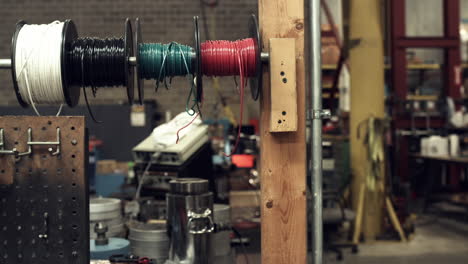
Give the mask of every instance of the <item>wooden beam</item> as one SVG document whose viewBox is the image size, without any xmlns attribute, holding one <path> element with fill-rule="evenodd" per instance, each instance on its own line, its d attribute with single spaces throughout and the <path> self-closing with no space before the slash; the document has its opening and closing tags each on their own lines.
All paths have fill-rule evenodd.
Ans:
<svg viewBox="0 0 468 264">
<path fill-rule="evenodd" d="M 372 116 L 376 118 L 384 118 L 384 42 L 381 21 L 381 2 L 373 0 L 350 0 L 350 40 L 360 40 L 360 44 L 350 50 L 351 107 L 350 116 L 351 162 L 353 180 L 352 181 L 353 208 L 358 208 L 360 188 L 366 181 L 368 174 L 370 163 L 368 159 L 366 147 L 362 139 L 357 136 L 359 124 Z M 362 231 L 367 240 L 373 240 L 381 231 L 384 213 L 384 189 L 379 186 L 376 191 L 366 191 L 363 213 Z M 382 175 L 384 175 L 382 167 Z"/>
<path fill-rule="evenodd" d="M 297 130 L 297 105 L 296 82 L 296 73 L 295 42 L 295 38 L 271 38 L 270 41 L 270 79 L 271 105 L 270 132 L 293 132 Z"/>
<path fill-rule="evenodd" d="M 305 84 L 304 39 L 304 0 L 259 0 L 259 21 L 263 39 L 263 50 L 269 50 L 269 38 L 296 38 L 296 71 L 297 93 L 297 132 L 270 133 L 271 98 L 269 73 L 265 72 L 261 100 L 261 123 L 260 127 L 261 145 L 261 185 L 262 217 L 261 221 L 262 235 L 262 264 L 305 264 L 307 259 L 307 227 L 306 204 L 306 167 L 305 102 L 306 95 Z"/>
</svg>

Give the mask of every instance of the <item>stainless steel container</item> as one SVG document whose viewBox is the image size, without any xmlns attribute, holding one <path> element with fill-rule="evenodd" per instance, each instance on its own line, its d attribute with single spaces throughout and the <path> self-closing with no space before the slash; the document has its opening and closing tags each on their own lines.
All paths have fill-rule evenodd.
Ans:
<svg viewBox="0 0 468 264">
<path fill-rule="evenodd" d="M 148 257 L 154 259 L 159 263 L 163 263 L 168 259 L 169 249 L 169 238 L 167 235 L 166 224 L 149 224 L 138 222 L 131 222 L 129 225 L 129 238 L 132 255 L 143 256 Z"/>
<path fill-rule="evenodd" d="M 170 243 L 169 260 L 181 264 L 207 264 L 212 263 L 211 240 L 211 234 L 214 230 L 213 213 L 213 195 L 208 189 L 208 181 L 203 179 L 191 178 L 180 178 L 170 181 L 170 192 L 166 194 L 167 209 L 168 211 L 167 228 L 170 239 Z"/>
</svg>

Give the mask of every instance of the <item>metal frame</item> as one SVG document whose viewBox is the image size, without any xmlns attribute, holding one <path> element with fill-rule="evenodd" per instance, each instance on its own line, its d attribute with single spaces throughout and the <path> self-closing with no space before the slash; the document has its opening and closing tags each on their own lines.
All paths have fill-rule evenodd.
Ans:
<svg viewBox="0 0 468 264">
<path fill-rule="evenodd" d="M 405 25 L 405 0 L 391 0 L 389 3 L 391 12 L 390 17 L 391 31 L 390 35 L 391 45 L 391 78 L 393 89 L 393 100 L 392 104 L 393 116 L 393 126 L 394 130 L 405 129 L 409 129 L 411 125 L 410 115 L 401 115 L 402 105 L 397 102 L 406 101 L 408 93 L 407 80 L 407 71 L 406 48 L 437 48 L 444 49 L 445 55 L 445 62 L 443 69 L 443 82 L 445 95 L 451 97 L 456 101 L 461 98 L 460 88 L 461 82 L 461 69 L 459 25 L 460 17 L 460 4 L 459 0 L 443 0 L 443 9 L 444 37 L 407 37 Z M 403 181 L 408 179 L 409 169 L 408 165 L 409 155 L 408 140 L 404 137 L 397 137 L 399 148 L 398 153 L 395 153 L 395 159 L 398 164 L 398 168 L 397 173 Z M 439 117 L 434 119 L 430 124 L 434 127 L 442 127 L 446 122 L 443 118 Z M 420 128 L 426 125 L 423 120 L 416 120 L 415 124 L 416 128 Z"/>
</svg>

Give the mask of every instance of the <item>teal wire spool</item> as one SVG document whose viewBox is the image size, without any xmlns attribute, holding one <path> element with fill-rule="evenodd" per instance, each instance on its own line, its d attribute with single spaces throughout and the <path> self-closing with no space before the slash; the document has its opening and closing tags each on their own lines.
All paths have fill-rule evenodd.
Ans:
<svg viewBox="0 0 468 264">
<path fill-rule="evenodd" d="M 140 67 L 141 73 L 141 77 L 147 80 L 153 79 L 159 82 L 164 81 L 167 77 L 184 76 L 192 73 L 192 48 L 175 42 L 168 43 L 170 44 L 150 43 L 143 43 L 139 45 Z"/>
<path fill-rule="evenodd" d="M 162 81 L 168 89 L 167 79 L 172 79 L 172 77 L 189 75 L 189 81 L 190 89 L 186 104 L 186 112 L 192 116 L 195 114 L 200 112 L 200 106 L 197 100 L 197 92 L 193 80 L 193 64 L 194 54 L 193 49 L 189 46 L 173 42 L 168 44 L 152 43 L 139 43 L 139 77 L 147 80 L 156 80 L 156 91 Z"/>
</svg>

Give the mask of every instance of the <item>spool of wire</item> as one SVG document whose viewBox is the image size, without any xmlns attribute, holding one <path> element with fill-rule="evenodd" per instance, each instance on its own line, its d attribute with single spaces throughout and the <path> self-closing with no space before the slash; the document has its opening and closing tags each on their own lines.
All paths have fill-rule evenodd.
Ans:
<svg viewBox="0 0 468 264">
<path fill-rule="evenodd" d="M 86 90 L 87 87 L 91 87 L 94 98 L 99 88 L 104 87 L 113 87 L 122 86 L 126 88 L 129 104 L 133 104 L 134 94 L 134 67 L 130 65 L 130 59 L 133 55 L 133 42 L 131 24 L 127 17 L 125 24 L 125 32 L 123 37 L 104 38 L 106 39 L 88 37 L 80 38 L 74 40 L 68 52 L 67 62 L 69 71 L 70 83 L 79 87 L 82 87 L 88 109 L 93 120 L 97 121 L 90 107 Z"/>
<path fill-rule="evenodd" d="M 201 44 L 202 64 L 202 69 L 205 76 L 234 76 L 238 75 L 242 78 L 252 77 L 256 75 L 256 69 L 257 61 L 255 50 L 255 44 L 254 39 L 250 38 L 234 41 L 219 40 L 215 41 L 207 41 Z"/>
<path fill-rule="evenodd" d="M 260 39 L 256 17 L 252 14 L 250 22 L 249 29 L 251 37 L 250 38 L 234 41 L 219 40 L 215 41 L 207 41 L 201 44 L 199 50 L 196 50 L 197 57 L 201 62 L 201 74 L 209 76 L 240 76 L 239 88 L 240 100 L 240 115 L 236 141 L 232 152 L 228 156 L 232 155 L 236 150 L 239 142 L 242 125 L 244 102 L 244 92 L 246 83 L 248 78 L 252 79 L 251 86 L 252 99 L 257 100 L 259 95 L 259 90 L 262 84 L 262 69 Z M 194 20 L 199 20 L 196 16 Z M 199 34 L 197 31 L 195 34 Z"/>
<path fill-rule="evenodd" d="M 187 76 L 189 83 L 190 90 L 186 104 L 186 110 L 189 115 L 194 115 L 200 111 L 200 105 L 198 104 L 201 100 L 201 96 L 197 94 L 193 80 L 194 66 L 194 50 L 189 46 L 180 44 L 176 42 L 172 42 L 168 44 L 154 43 L 142 43 L 140 20 L 137 17 L 136 22 L 136 45 L 138 50 L 136 56 L 136 70 L 138 78 L 138 89 L 141 99 L 143 92 L 143 80 L 156 80 L 156 91 L 160 84 L 164 83 L 165 87 L 168 88 L 168 79 L 170 84 L 173 77 L 180 76 Z"/>
<path fill-rule="evenodd" d="M 115 37 L 102 39 L 91 37 L 77 38 L 72 44 L 68 54 L 68 61 L 71 79 L 71 84 L 83 87 L 91 87 L 95 96 L 97 89 L 103 87 L 111 87 L 122 86 L 126 87 L 128 100 L 131 105 L 133 103 L 134 91 L 134 71 L 129 61 L 133 54 L 133 42 L 131 24 L 128 17 L 125 22 L 125 31 L 123 37 Z"/>
<path fill-rule="evenodd" d="M 67 51 L 71 44 L 77 37 L 77 32 L 74 24 L 70 19 L 63 22 L 56 21 L 45 25 L 29 25 L 22 21 L 17 23 L 15 32 L 12 39 L 11 54 L 13 84 L 18 101 L 23 107 L 32 106 L 37 114 L 39 114 L 35 104 L 58 105 L 68 104 L 71 108 L 78 103 L 80 94 L 79 87 L 69 84 L 68 66 L 66 62 L 67 56 Z"/>
<path fill-rule="evenodd" d="M 98 87 L 105 87 L 126 86 L 125 69 L 125 64 L 127 63 L 125 51 L 125 40 L 122 38 L 110 38 L 102 39 L 85 37 L 77 39 L 72 43 L 72 47 L 69 54 L 69 59 L 71 74 L 71 83 L 86 87 L 91 87 L 95 96 Z"/>
<path fill-rule="evenodd" d="M 153 79 L 159 82 L 165 81 L 167 77 L 182 76 L 188 75 L 192 73 L 192 69 L 191 56 L 192 48 L 188 46 L 176 43 L 175 41 L 168 44 L 150 43 L 139 44 L 139 49 L 140 65 L 141 77 L 147 80 Z"/>
<path fill-rule="evenodd" d="M 195 54 L 194 63 L 199 64 L 193 68 L 196 75 L 197 81 L 200 81 L 200 84 L 197 83 L 197 89 L 202 89 L 201 76 L 205 75 L 210 76 L 232 76 L 241 75 L 238 70 L 239 64 L 236 58 L 235 52 L 241 51 L 242 61 L 241 62 L 244 66 L 246 76 L 250 81 L 251 96 L 254 100 L 258 99 L 262 85 L 263 64 L 261 58 L 261 37 L 256 16 L 252 14 L 248 24 L 249 38 L 236 41 L 225 41 L 221 40 L 215 41 L 208 41 L 200 44 L 200 36 L 198 24 L 198 17 L 194 16 L 194 30 L 195 40 L 194 44 Z M 223 64 L 227 55 L 232 59 L 227 61 L 228 64 Z M 217 63 L 218 68 L 212 64 L 220 61 L 222 64 Z M 202 90 L 198 92 L 202 95 Z M 205 56 L 210 57 L 205 59 Z M 238 48 L 235 47 L 237 44 Z"/>
</svg>

